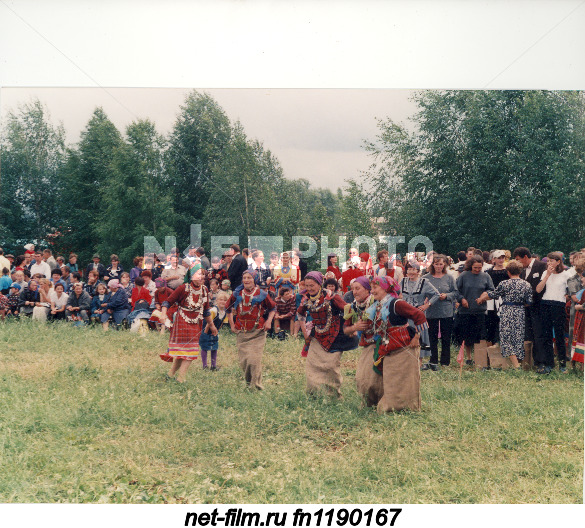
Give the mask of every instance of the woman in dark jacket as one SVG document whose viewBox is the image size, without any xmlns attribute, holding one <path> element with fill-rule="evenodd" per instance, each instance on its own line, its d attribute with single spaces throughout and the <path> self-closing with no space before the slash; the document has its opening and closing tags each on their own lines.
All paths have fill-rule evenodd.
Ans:
<svg viewBox="0 0 585 528">
<path fill-rule="evenodd" d="M 109 325 L 108 323 L 110 316 L 114 319 L 115 324 L 119 326 L 128 315 L 130 313 L 130 309 L 126 292 L 117 279 L 113 279 L 108 284 L 111 294 L 110 299 L 106 307 L 106 311 L 102 314 L 101 319 L 102 325 L 104 330 L 108 330 Z"/>
</svg>

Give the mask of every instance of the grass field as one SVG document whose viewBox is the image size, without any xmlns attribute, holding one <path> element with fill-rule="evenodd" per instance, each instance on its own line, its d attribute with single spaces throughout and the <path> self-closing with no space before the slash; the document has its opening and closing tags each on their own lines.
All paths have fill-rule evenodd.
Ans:
<svg viewBox="0 0 585 528">
<path fill-rule="evenodd" d="M 268 341 L 264 357 L 264 392 L 246 391 L 237 363 L 233 335 L 220 337 L 219 372 L 203 371 L 199 362 L 193 364 L 186 384 L 163 381 L 168 365 L 157 357 L 165 348 L 168 337 L 152 333 L 142 337 L 132 333 L 42 325 L 26 322 L 0 324 L 0 374 L 3 392 L 0 404 L 0 502 L 229 503 L 583 503 L 583 372 L 541 377 L 531 372 L 464 372 L 461 382 L 456 368 L 422 372 L 422 412 L 381 415 L 362 406 L 355 389 L 354 376 L 359 350 L 343 354 L 343 401 L 311 399 L 304 394 L 304 364 L 300 355 L 301 341 L 283 343 Z"/>
</svg>

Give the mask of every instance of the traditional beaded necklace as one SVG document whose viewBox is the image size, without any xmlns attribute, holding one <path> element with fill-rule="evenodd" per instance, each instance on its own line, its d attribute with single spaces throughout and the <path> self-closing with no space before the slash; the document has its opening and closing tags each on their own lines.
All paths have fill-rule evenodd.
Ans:
<svg viewBox="0 0 585 528">
<path fill-rule="evenodd" d="M 316 296 L 309 296 L 306 302 L 307 309 L 311 312 L 317 312 L 321 310 L 325 306 L 327 311 L 326 320 L 326 324 L 321 327 L 314 325 L 315 333 L 323 334 L 329 331 L 332 321 L 332 311 L 329 299 L 325 297 L 322 293 L 322 288 Z M 323 301 L 319 303 L 320 298 L 323 297 Z"/>
<path fill-rule="evenodd" d="M 201 284 L 196 290 L 191 284 L 187 284 L 185 288 L 187 295 L 185 300 L 186 306 L 179 308 L 179 313 L 185 322 L 192 324 L 196 324 L 203 320 L 202 306 L 207 302 L 207 288 Z M 185 311 L 197 312 L 195 317 L 189 316 Z"/>
</svg>

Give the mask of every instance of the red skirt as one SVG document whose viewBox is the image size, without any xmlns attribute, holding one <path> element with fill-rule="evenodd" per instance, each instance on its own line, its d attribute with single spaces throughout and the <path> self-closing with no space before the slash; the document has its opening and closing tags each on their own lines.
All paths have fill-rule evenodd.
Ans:
<svg viewBox="0 0 585 528">
<path fill-rule="evenodd" d="M 198 359 L 199 354 L 199 340 L 202 329 L 202 323 L 188 323 L 181 315 L 181 311 L 179 311 L 176 316 L 171 330 L 167 355 L 173 358 L 192 360 Z"/>
</svg>

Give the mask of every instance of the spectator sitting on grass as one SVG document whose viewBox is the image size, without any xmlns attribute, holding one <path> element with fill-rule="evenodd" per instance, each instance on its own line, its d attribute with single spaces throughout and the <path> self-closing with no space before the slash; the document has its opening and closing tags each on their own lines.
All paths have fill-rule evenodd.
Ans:
<svg viewBox="0 0 585 528">
<path fill-rule="evenodd" d="M 111 293 L 110 299 L 107 305 L 107 313 L 102 314 L 101 321 L 104 330 L 108 330 L 110 315 L 113 319 L 118 328 L 130 312 L 129 307 L 128 298 L 125 290 L 117 279 L 114 279 L 108 282 L 108 287 Z"/>
<path fill-rule="evenodd" d="M 91 318 L 92 322 L 101 322 L 101 317 L 106 311 L 107 305 L 110 299 L 111 294 L 107 292 L 107 286 L 101 281 L 96 287 L 96 293 L 92 300 L 91 309 Z"/>
<path fill-rule="evenodd" d="M 57 320 L 65 320 L 65 312 L 67 304 L 68 299 L 68 295 L 65 293 L 64 288 L 62 283 L 58 282 L 55 286 L 53 291 L 50 295 L 50 302 L 51 306 L 48 318 L 50 322 Z"/>
<path fill-rule="evenodd" d="M 38 281 L 32 280 L 28 283 L 28 287 L 21 290 L 19 298 L 19 311 L 21 315 L 30 316 L 32 315 L 34 307 L 40 299 L 40 295 L 38 289 Z"/>
<path fill-rule="evenodd" d="M 89 315 L 91 307 L 92 298 L 83 288 L 83 284 L 79 282 L 74 284 L 73 292 L 69 295 L 67 303 L 66 312 L 69 320 L 77 322 L 82 321 L 88 324 L 89 320 Z"/>
</svg>

